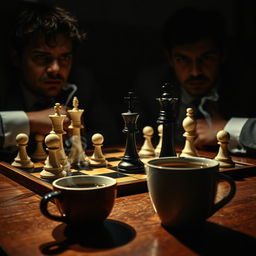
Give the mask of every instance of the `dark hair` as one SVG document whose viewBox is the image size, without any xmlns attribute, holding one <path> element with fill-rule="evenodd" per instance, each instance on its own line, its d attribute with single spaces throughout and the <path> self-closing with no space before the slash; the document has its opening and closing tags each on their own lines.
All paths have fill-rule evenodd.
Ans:
<svg viewBox="0 0 256 256">
<path fill-rule="evenodd" d="M 226 34 L 226 26 L 224 18 L 221 14 L 213 10 L 209 10 L 197 9 L 193 7 L 186 7 L 177 11 L 171 16 L 166 21 L 164 25 L 164 31 L 163 35 L 164 45 L 166 49 L 170 52 L 174 46 L 179 45 L 190 44 L 195 42 L 201 39 L 211 39 L 215 44 L 218 49 L 222 52 L 225 48 Z"/>
<path fill-rule="evenodd" d="M 11 27 L 10 32 L 10 44 L 17 52 L 21 53 L 24 47 L 31 39 L 41 35 L 44 37 L 46 44 L 48 44 L 54 40 L 57 34 L 63 34 L 74 42 L 80 42 L 85 38 L 85 34 L 80 28 L 76 17 L 64 9 L 46 1 L 46 3 L 37 2 L 23 1 L 18 6 L 14 17 L 14 21 Z"/>
</svg>

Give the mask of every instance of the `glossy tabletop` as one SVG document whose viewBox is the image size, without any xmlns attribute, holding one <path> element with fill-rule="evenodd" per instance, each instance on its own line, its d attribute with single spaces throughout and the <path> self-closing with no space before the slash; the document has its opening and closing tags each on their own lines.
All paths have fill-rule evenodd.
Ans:
<svg viewBox="0 0 256 256">
<path fill-rule="evenodd" d="M 151 256 L 164 255 L 256 255 L 256 167 L 228 173 L 236 181 L 237 191 L 233 199 L 224 207 L 207 220 L 202 226 L 177 232 L 169 231 L 162 227 L 158 218 L 152 207 L 148 193 L 141 193 L 117 198 L 111 214 L 103 227 L 88 228 L 79 234 L 69 231 L 65 224 L 49 220 L 41 214 L 39 208 L 40 196 L 5 176 L 0 173 L 0 245 L 2 249 L 0 255 L 22 256 L 51 255 L 135 255 L 147 255 Z M 57 213 L 55 205 L 50 203 L 50 211 Z"/>
</svg>

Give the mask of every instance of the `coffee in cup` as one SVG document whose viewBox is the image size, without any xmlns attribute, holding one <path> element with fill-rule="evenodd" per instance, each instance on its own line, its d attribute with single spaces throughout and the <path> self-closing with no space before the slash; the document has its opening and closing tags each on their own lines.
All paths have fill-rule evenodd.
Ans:
<svg viewBox="0 0 256 256">
<path fill-rule="evenodd" d="M 76 176 L 69 176 L 57 179 L 52 183 L 53 191 L 46 194 L 42 199 L 40 205 L 41 212 L 48 218 L 57 221 L 64 222 L 71 226 L 80 227 L 91 225 L 100 224 L 107 218 L 113 208 L 116 196 L 116 180 L 113 178 L 104 176 L 82 175 L 78 175 Z M 54 215 L 47 210 L 48 202 L 53 199 L 54 200 L 60 213 L 60 216 Z"/>
<path fill-rule="evenodd" d="M 219 172 L 219 164 L 216 160 L 199 157 L 163 157 L 148 161 L 146 165 L 147 178 L 147 182 L 149 193 L 153 206 L 159 217 L 163 226 L 174 229 L 181 228 L 185 228 L 191 225 L 195 225 L 205 220 L 226 204 L 233 198 L 236 189 L 234 181 L 229 177 Z M 220 201 L 216 202 L 217 190 L 220 181 L 224 181 L 228 183 L 230 188 L 229 192 L 225 195 L 224 195 Z"/>
</svg>

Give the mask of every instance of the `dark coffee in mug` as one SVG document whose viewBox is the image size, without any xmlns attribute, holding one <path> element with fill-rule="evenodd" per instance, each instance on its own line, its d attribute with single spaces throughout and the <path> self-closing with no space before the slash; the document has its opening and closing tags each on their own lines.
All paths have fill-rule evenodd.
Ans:
<svg viewBox="0 0 256 256">
<path fill-rule="evenodd" d="M 157 162 L 159 163 L 155 163 L 155 165 L 164 167 L 168 167 L 183 168 L 196 168 L 196 169 L 200 168 L 204 168 L 208 166 L 209 165 L 205 164 L 198 162 L 200 163 L 194 162 Z"/>
<path fill-rule="evenodd" d="M 65 187 L 72 188 L 97 188 L 101 187 L 106 186 L 105 184 L 93 183 L 80 183 L 76 184 L 69 184 L 65 185 Z"/>
</svg>

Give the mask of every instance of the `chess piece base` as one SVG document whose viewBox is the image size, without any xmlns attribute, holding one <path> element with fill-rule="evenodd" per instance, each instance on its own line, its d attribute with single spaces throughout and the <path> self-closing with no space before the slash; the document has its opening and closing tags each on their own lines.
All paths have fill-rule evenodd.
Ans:
<svg viewBox="0 0 256 256">
<path fill-rule="evenodd" d="M 44 179 L 48 179 L 52 180 L 67 176 L 67 175 L 66 171 L 62 171 L 58 173 L 54 173 L 44 170 L 42 170 L 40 174 L 40 178 Z"/>
<path fill-rule="evenodd" d="M 20 161 L 15 160 L 11 165 L 18 168 L 24 168 L 29 169 L 34 168 L 34 166 L 33 162 L 29 161 L 22 161 L 18 160 Z"/>
<path fill-rule="evenodd" d="M 225 158 L 225 160 L 217 157 L 213 158 L 219 162 L 219 167 L 222 168 L 227 168 L 234 167 L 235 164 L 234 163 L 230 158 L 230 160 L 226 160 Z"/>
<path fill-rule="evenodd" d="M 77 161 L 79 162 L 75 162 L 71 163 L 71 167 L 74 169 L 79 170 L 88 170 L 90 169 L 89 162 L 90 161 Z"/>
<path fill-rule="evenodd" d="M 89 160 L 89 164 L 90 166 L 101 167 L 105 167 L 109 164 L 108 163 L 105 159 L 99 160 L 101 159 L 93 160 L 95 159 L 91 159 Z"/>
<path fill-rule="evenodd" d="M 117 168 L 118 168 L 119 171 L 129 173 L 143 173 L 145 172 L 144 163 L 138 159 L 137 160 L 131 159 L 129 159 L 123 158 L 121 162 L 119 163 Z"/>
<path fill-rule="evenodd" d="M 147 150 L 142 149 L 142 150 L 139 151 L 139 156 L 150 156 L 148 157 L 153 156 L 151 157 L 155 156 L 155 151 Z"/>
</svg>

